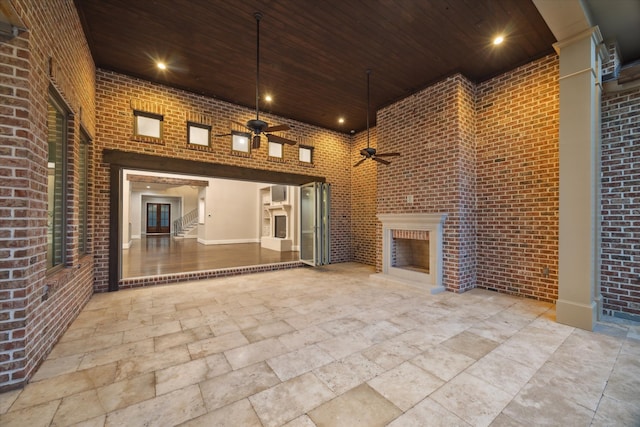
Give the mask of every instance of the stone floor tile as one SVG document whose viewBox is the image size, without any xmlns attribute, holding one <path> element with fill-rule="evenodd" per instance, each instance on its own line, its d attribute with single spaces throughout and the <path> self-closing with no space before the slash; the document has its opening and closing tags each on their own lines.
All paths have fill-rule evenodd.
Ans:
<svg viewBox="0 0 640 427">
<path fill-rule="evenodd" d="M 46 427 L 50 426 L 55 413 L 60 403 L 60 400 L 54 400 L 46 403 L 35 405 L 18 410 L 7 412 L 6 414 L 0 415 L 0 425 L 3 427 Z"/>
<path fill-rule="evenodd" d="M 310 327 L 284 334 L 278 337 L 278 340 L 286 346 L 290 350 L 296 350 L 321 341 L 331 338 L 330 334 L 318 326 L 310 326 Z"/>
<path fill-rule="evenodd" d="M 155 377 L 153 373 L 148 373 L 135 377 L 129 378 L 97 389 L 97 396 L 106 412 L 111 412 L 137 403 L 152 398 L 156 395 L 155 390 Z"/>
<path fill-rule="evenodd" d="M 640 353 L 634 354 L 621 353 L 618 358 L 612 372 L 605 389 L 604 394 L 608 397 L 619 401 L 628 402 L 638 401 L 638 396 L 640 396 Z"/>
<path fill-rule="evenodd" d="M 442 345 L 476 360 L 478 360 L 496 348 L 499 344 L 498 342 L 488 339 L 467 331 L 464 331 L 442 343 Z"/>
<path fill-rule="evenodd" d="M 357 331 L 351 332 L 317 343 L 317 345 L 329 354 L 335 359 L 338 360 L 356 352 L 366 349 L 374 344 L 369 338 L 365 337 Z"/>
<path fill-rule="evenodd" d="M 226 359 L 222 354 L 215 354 L 205 358 L 193 360 L 182 364 L 171 366 L 162 370 L 156 371 L 156 395 L 161 395 L 190 385 L 199 383 L 232 370 Z"/>
<path fill-rule="evenodd" d="M 319 427 L 341 426 L 358 427 L 382 427 L 400 415 L 403 412 L 365 383 L 333 399 L 310 411 L 308 414 L 312 421 Z"/>
<path fill-rule="evenodd" d="M 267 360 L 267 361 L 272 370 L 277 374 L 281 381 L 286 381 L 297 376 L 335 361 L 330 355 L 323 351 L 316 345 L 311 345 Z"/>
<path fill-rule="evenodd" d="M 494 353 L 490 353 L 481 359 L 464 371 L 491 384 L 504 391 L 514 397 L 521 389 L 533 376 L 537 370 L 536 368 L 528 365 L 522 364 Z"/>
<path fill-rule="evenodd" d="M 123 343 L 136 342 L 146 339 L 170 334 L 183 331 L 179 321 L 173 321 L 136 328 L 124 332 Z"/>
<path fill-rule="evenodd" d="M 327 386 L 337 394 L 341 394 L 378 375 L 384 372 L 384 368 L 369 360 L 359 353 L 355 353 L 343 359 L 334 362 L 319 368 L 314 371 L 317 377 L 323 381 Z"/>
<path fill-rule="evenodd" d="M 307 415 L 303 415 L 301 416 L 296 418 L 285 424 L 283 427 L 316 427 L 316 425 Z"/>
<path fill-rule="evenodd" d="M 248 341 L 252 343 L 258 341 L 268 338 L 278 336 L 290 332 L 295 331 L 293 327 L 283 321 L 277 321 L 273 322 L 264 324 L 259 324 L 258 326 L 247 329 L 242 330 L 242 333 L 247 337 Z"/>
<path fill-rule="evenodd" d="M 322 323 L 317 326 L 330 334 L 334 336 L 344 334 L 362 328 L 367 324 L 360 320 L 349 317 L 344 317 L 346 318 L 341 318 Z"/>
<path fill-rule="evenodd" d="M 135 404 L 108 414 L 105 423 L 105 427 L 111 427 L 132 426 L 136 425 L 143 426 L 158 426 L 163 425 L 170 426 L 179 424 L 207 413 L 201 396 L 199 387 L 196 384 L 183 389 L 177 390 L 170 393 Z"/>
<path fill-rule="evenodd" d="M 426 398 L 388 424 L 388 427 L 433 427 L 472 426 L 463 420 L 447 410 L 437 403 L 429 398 Z"/>
<path fill-rule="evenodd" d="M 265 427 L 279 426 L 302 415 L 332 399 L 335 395 L 324 383 L 311 373 L 307 373 L 256 394 L 249 398 L 258 416 Z"/>
<path fill-rule="evenodd" d="M 503 413 L 512 419 L 517 421 L 526 425 L 530 425 L 531 420 L 536 420 L 536 424 L 540 425 L 577 426 L 589 426 L 594 416 L 594 412 L 590 410 L 570 399 L 570 396 L 557 392 L 551 388 L 535 384 L 527 384 L 523 388 L 509 404 L 504 408 Z"/>
<path fill-rule="evenodd" d="M 198 327 L 156 337 L 154 337 L 154 350 L 157 352 L 161 352 L 169 348 L 202 340 L 213 337 L 214 333 L 208 325 L 204 325 Z"/>
<path fill-rule="evenodd" d="M 105 425 L 106 415 L 101 415 L 97 417 L 96 417 L 77 423 L 72 426 L 74 427 L 102 427 Z"/>
<path fill-rule="evenodd" d="M 6 413 L 10 408 L 21 393 L 24 389 L 14 389 L 16 390 L 7 391 L 3 393 L 0 393 L 0 415 Z"/>
<path fill-rule="evenodd" d="M 104 335 L 100 335 L 69 341 L 60 342 L 54 347 L 48 357 L 50 359 L 74 355 L 83 354 L 103 349 L 107 349 L 121 344 L 123 339 L 123 333 L 120 332 L 113 333 Z"/>
<path fill-rule="evenodd" d="M 218 353 L 248 344 L 248 341 L 244 335 L 240 332 L 233 332 L 226 334 L 194 342 L 187 345 L 189 352 L 194 359 L 203 357 Z"/>
<path fill-rule="evenodd" d="M 60 404 L 56 412 L 52 422 L 52 426 L 68 426 L 94 418 L 103 415 L 107 412 L 100 402 L 95 388 L 87 391 L 69 396 L 64 398 Z"/>
<path fill-rule="evenodd" d="M 425 370 L 446 381 L 450 380 L 475 362 L 473 358 L 469 357 L 443 345 L 438 345 L 429 348 L 420 354 L 410 360 L 413 364 Z"/>
<path fill-rule="evenodd" d="M 88 353 L 85 356 L 80 364 L 79 369 L 87 369 L 98 366 L 120 361 L 134 357 L 140 357 L 149 353 L 153 353 L 154 349 L 153 338 L 149 338 L 141 341 L 136 341 L 118 345 Z"/>
<path fill-rule="evenodd" d="M 117 367 L 114 381 L 119 381 L 130 377 L 134 377 L 144 373 L 151 372 L 189 361 L 191 357 L 186 345 L 178 347 L 174 347 L 158 352 L 147 354 L 143 357 L 134 357 L 117 362 Z"/>
<path fill-rule="evenodd" d="M 406 411 L 444 384 L 444 381 L 437 377 L 408 362 L 406 362 L 376 377 L 368 382 L 369 385 L 388 400 L 403 411 Z"/>
<path fill-rule="evenodd" d="M 86 391 L 94 388 L 94 384 L 91 378 L 86 371 L 79 371 L 54 377 L 30 384 L 20 394 L 11 407 L 11 411 L 17 410 L 30 407 L 54 400 L 58 400 L 67 396 Z"/>
<path fill-rule="evenodd" d="M 181 427 L 263 427 L 248 399 L 243 399 L 216 410 L 205 414 L 181 424 Z"/>
<path fill-rule="evenodd" d="M 45 360 L 29 382 L 36 382 L 48 378 L 69 373 L 74 372 L 78 369 L 84 354 L 73 354 L 73 355 Z"/>
<path fill-rule="evenodd" d="M 281 355 L 288 352 L 285 346 L 275 338 L 271 338 L 238 347 L 224 352 L 226 358 L 233 369 L 237 369 Z"/>
<path fill-rule="evenodd" d="M 480 379 L 463 372 L 457 376 L 430 395 L 431 398 L 450 412 L 461 418 L 471 425 L 480 427 L 489 425 L 492 421 L 503 409 L 510 401 L 512 396 L 492 385 Z"/>
<path fill-rule="evenodd" d="M 492 427 L 531 427 L 532 424 L 530 420 L 526 423 L 519 422 L 501 412 L 492 422 L 490 425 Z"/>
<path fill-rule="evenodd" d="M 391 339 L 382 342 L 362 351 L 362 355 L 373 362 L 387 370 L 393 368 L 406 361 L 418 355 L 421 351 L 421 350 L 407 343 L 407 342 L 395 339 Z"/>
<path fill-rule="evenodd" d="M 595 427 L 614 426 L 640 426 L 640 405 L 637 400 L 625 401 L 620 401 L 604 395 L 601 400 L 591 426 Z"/>
<path fill-rule="evenodd" d="M 266 363 L 262 362 L 237 370 L 226 373 L 202 382 L 200 387 L 205 404 L 208 410 L 212 411 L 219 408 L 267 389 L 281 382 Z"/>
<path fill-rule="evenodd" d="M 386 320 L 382 320 L 368 325 L 358 331 L 363 336 L 368 339 L 373 343 L 380 343 L 399 335 L 406 331 L 395 324 Z"/>
</svg>

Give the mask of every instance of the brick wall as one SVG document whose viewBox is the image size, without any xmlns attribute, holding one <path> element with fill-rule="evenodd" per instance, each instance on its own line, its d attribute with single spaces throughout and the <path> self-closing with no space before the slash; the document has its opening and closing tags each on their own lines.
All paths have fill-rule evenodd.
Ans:
<svg viewBox="0 0 640 427">
<path fill-rule="evenodd" d="M 602 102 L 602 137 L 601 154 L 602 158 L 601 219 L 602 228 L 601 241 L 601 289 L 605 314 L 640 319 L 640 148 L 640 87 L 635 89 L 604 94 Z"/>
<path fill-rule="evenodd" d="M 95 70 L 73 3 L 65 0 L 13 0 L 12 4 L 28 30 L 17 37 L 0 43 L 0 152 L 1 198 L 0 234 L 0 391 L 23 386 L 92 294 L 92 256 L 79 257 L 77 252 L 78 208 L 77 192 L 78 186 L 77 161 L 80 124 L 92 135 L 94 128 L 94 88 Z M 46 264 L 47 242 L 47 108 L 50 86 L 54 87 L 72 112 L 69 129 L 67 199 L 68 220 L 66 226 L 67 258 L 65 269 L 47 275 Z M 43 301 L 44 286 L 49 286 L 49 298 Z"/>
<path fill-rule="evenodd" d="M 378 190 L 377 213 L 448 213 L 444 225 L 443 248 L 443 285 L 451 291 L 461 291 L 474 287 L 475 245 L 473 238 L 474 133 L 473 86 L 462 75 L 455 75 L 378 111 L 377 132 L 377 148 L 382 152 L 398 151 L 403 155 L 394 159 L 391 166 L 377 166 L 377 184 Z M 378 222 L 376 238 L 377 253 L 376 270 L 382 271 L 382 227 Z M 413 203 L 407 203 L 407 195 L 413 195 Z"/>
<path fill-rule="evenodd" d="M 228 103 L 104 70 L 97 70 L 96 105 L 97 116 L 101 118 L 97 125 L 95 145 L 96 159 L 96 218 L 97 228 L 95 234 L 96 274 L 95 291 L 105 291 L 108 285 L 109 205 L 110 182 L 108 165 L 102 162 L 102 150 L 106 148 L 139 153 L 147 153 L 170 158 L 177 158 L 266 170 L 304 174 L 312 176 L 324 176 L 332 186 L 331 232 L 332 236 L 332 262 L 342 262 L 351 260 L 351 136 L 264 113 L 260 117 L 272 124 L 289 124 L 293 129 L 282 135 L 314 147 L 312 166 L 298 162 L 298 146 L 284 146 L 284 159 L 275 161 L 267 157 L 266 143 L 258 150 L 252 152 L 250 157 L 233 156 L 230 147 L 230 137 L 214 137 L 211 148 L 197 149 L 187 146 L 186 117 L 201 116 L 213 125 L 212 134 L 223 134 L 229 132 L 231 121 L 244 123 L 255 115 L 255 111 Z M 147 106 L 164 114 L 162 142 L 146 142 L 133 137 L 133 114 L 132 105 Z"/>
<path fill-rule="evenodd" d="M 368 159 L 356 167 L 352 167 L 361 159 L 360 150 L 367 147 L 367 131 L 354 134 L 350 161 L 352 166 L 351 191 L 352 219 L 351 235 L 352 261 L 375 266 L 376 258 L 376 226 L 377 222 L 376 213 L 377 181 L 376 162 Z M 372 127 L 370 131 L 370 146 L 376 148 L 376 128 Z"/>
<path fill-rule="evenodd" d="M 477 283 L 480 287 L 551 302 L 557 299 L 559 179 L 558 147 L 559 133 L 559 113 L 558 59 L 556 55 L 550 55 L 478 85 L 477 92 Z"/>
</svg>

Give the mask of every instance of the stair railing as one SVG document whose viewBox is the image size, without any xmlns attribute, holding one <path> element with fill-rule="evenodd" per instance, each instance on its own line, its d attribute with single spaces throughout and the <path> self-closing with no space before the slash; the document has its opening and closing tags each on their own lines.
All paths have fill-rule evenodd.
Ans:
<svg viewBox="0 0 640 427">
<path fill-rule="evenodd" d="M 198 209 L 196 208 L 183 216 L 173 221 L 174 228 L 173 226 L 173 233 L 175 237 L 183 233 L 186 227 L 190 226 L 198 220 Z"/>
</svg>

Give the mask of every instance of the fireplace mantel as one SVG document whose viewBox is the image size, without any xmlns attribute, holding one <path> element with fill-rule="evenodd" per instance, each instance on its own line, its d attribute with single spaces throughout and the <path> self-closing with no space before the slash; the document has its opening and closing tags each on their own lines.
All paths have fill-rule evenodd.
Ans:
<svg viewBox="0 0 640 427">
<path fill-rule="evenodd" d="M 431 293 L 437 293 L 443 291 L 442 276 L 443 254 L 442 246 L 443 236 L 443 226 L 447 213 L 410 213 L 406 214 L 380 214 L 376 215 L 383 225 L 382 235 L 383 239 L 382 249 L 383 272 L 373 276 L 377 278 L 401 282 L 424 289 L 429 289 Z M 392 266 L 391 254 L 393 241 L 392 234 L 393 230 L 412 230 L 429 232 L 429 273 L 411 271 Z"/>
</svg>

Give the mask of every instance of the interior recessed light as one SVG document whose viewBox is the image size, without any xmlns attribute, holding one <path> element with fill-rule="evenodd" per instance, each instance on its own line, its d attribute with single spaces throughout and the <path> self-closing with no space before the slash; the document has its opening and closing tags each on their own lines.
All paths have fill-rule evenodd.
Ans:
<svg viewBox="0 0 640 427">
<path fill-rule="evenodd" d="M 498 35 L 500 36 L 495 37 L 493 41 L 493 44 L 495 45 L 499 45 L 504 42 L 504 37 L 502 35 Z"/>
<path fill-rule="evenodd" d="M 271 102 L 273 99 L 271 95 L 266 95 L 265 97 L 265 101 L 267 102 Z"/>
<path fill-rule="evenodd" d="M 157 62 L 157 67 L 162 70 L 165 70 L 167 67 L 165 63 L 161 62 Z"/>
<path fill-rule="evenodd" d="M 341 117 L 338 119 L 338 123 L 343 124 L 345 121 L 345 119 Z"/>
<path fill-rule="evenodd" d="M 152 188 L 148 185 L 145 187 L 148 189 Z"/>
</svg>

